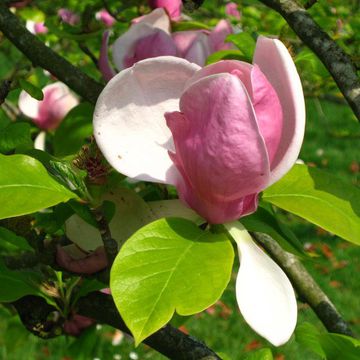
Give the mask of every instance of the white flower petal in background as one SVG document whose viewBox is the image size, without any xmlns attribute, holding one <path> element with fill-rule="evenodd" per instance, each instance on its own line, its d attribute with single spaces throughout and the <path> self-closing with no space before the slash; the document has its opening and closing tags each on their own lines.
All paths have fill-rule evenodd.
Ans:
<svg viewBox="0 0 360 360">
<path fill-rule="evenodd" d="M 294 291 L 289 280 L 281 268 L 260 248 L 255 243 L 244 227 L 238 221 L 224 225 L 229 233 L 234 239 L 238 246 L 240 261 L 240 267 L 237 278 L 236 285 L 236 295 L 239 308 L 244 318 L 253 330 L 265 338 L 275 346 L 279 346 L 287 342 L 291 336 L 295 328 L 297 319 L 297 305 Z"/>
</svg>

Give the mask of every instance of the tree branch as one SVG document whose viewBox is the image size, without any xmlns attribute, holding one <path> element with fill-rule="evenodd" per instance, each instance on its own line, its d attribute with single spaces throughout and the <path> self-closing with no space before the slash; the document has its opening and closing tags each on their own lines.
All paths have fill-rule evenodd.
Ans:
<svg viewBox="0 0 360 360">
<path fill-rule="evenodd" d="M 85 99 L 94 104 L 103 88 L 102 85 L 85 74 L 80 70 L 71 64 L 65 59 L 57 54 L 26 29 L 12 12 L 8 9 L 3 0 L 0 0 L 0 29 L 7 38 L 36 66 L 39 66 L 47 70 L 61 81 L 68 85 L 72 89 Z"/>
<path fill-rule="evenodd" d="M 329 332 L 332 332 L 352 336 L 354 336 L 349 326 L 326 295 L 311 276 L 300 261 L 294 255 L 283 250 L 279 244 L 268 235 L 257 232 L 252 233 L 252 234 L 256 241 L 265 249 L 284 271 L 286 273 L 300 297 L 308 303 Z"/>
<path fill-rule="evenodd" d="M 307 11 L 293 0 L 259 0 L 264 4 L 278 12 L 286 21 L 303 42 L 315 53 L 325 66 L 333 77 L 339 88 L 360 122 L 360 82 L 354 65 L 349 57 L 337 43 L 329 37 L 313 19 Z"/>
<path fill-rule="evenodd" d="M 171 325 L 167 325 L 158 331 L 145 340 L 144 343 L 171 359 L 178 360 L 222 360 L 218 355 L 205 345 L 205 344 L 173 327 Z M 25 327 L 35 335 L 45 339 L 60 335 L 62 332 L 61 325 L 65 319 L 57 318 L 52 307 L 47 304 L 45 300 L 39 297 L 31 296 L 26 296 L 17 301 L 13 304 L 16 308 Z M 84 297 L 80 298 L 77 303 L 78 308 L 76 313 L 93 319 L 97 322 L 107 324 L 129 334 L 129 331 L 117 310 L 111 296 L 98 292 L 93 292 Z"/>
</svg>

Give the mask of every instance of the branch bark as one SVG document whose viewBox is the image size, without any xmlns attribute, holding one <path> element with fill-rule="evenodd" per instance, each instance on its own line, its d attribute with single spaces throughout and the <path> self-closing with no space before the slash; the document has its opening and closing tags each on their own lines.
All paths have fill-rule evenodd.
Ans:
<svg viewBox="0 0 360 360">
<path fill-rule="evenodd" d="M 85 99 L 94 104 L 103 88 L 103 85 L 86 75 L 82 71 L 71 64 L 65 59 L 57 54 L 26 29 L 12 12 L 8 8 L 3 0 L 0 0 L 0 29 L 7 38 L 36 66 L 39 66 L 47 70 L 61 81 L 68 85 L 72 89 Z"/>
<path fill-rule="evenodd" d="M 350 58 L 336 42 L 330 38 L 314 20 L 309 13 L 294 0 L 259 0 L 264 4 L 278 12 L 283 17 L 298 36 L 318 57 L 329 71 L 347 101 L 360 122 L 360 81 L 357 75 L 356 69 Z"/>
<path fill-rule="evenodd" d="M 301 299 L 303 299 L 308 303 L 329 332 L 332 332 L 352 336 L 354 336 L 349 326 L 326 295 L 311 276 L 303 265 L 294 255 L 283 250 L 277 242 L 268 235 L 262 233 L 254 232 L 252 234 L 256 241 L 265 249 L 284 271 L 286 273 Z"/>
<path fill-rule="evenodd" d="M 219 356 L 204 344 L 193 337 L 185 334 L 171 325 L 167 325 L 158 331 L 145 340 L 144 343 L 171 359 L 178 360 L 222 360 Z M 39 297 L 31 296 L 26 296 L 13 303 L 18 312 L 23 323 L 28 330 L 37 336 L 47 339 L 58 336 L 62 333 L 62 329 L 61 325 L 64 320 L 54 316 L 48 316 L 51 314 L 55 315 L 52 307 L 47 304 L 45 300 Z M 77 313 L 84 316 L 94 319 L 97 323 L 104 323 L 129 334 L 129 331 L 117 310 L 111 296 L 98 292 L 93 292 L 84 297 L 80 298 L 77 304 Z"/>
</svg>

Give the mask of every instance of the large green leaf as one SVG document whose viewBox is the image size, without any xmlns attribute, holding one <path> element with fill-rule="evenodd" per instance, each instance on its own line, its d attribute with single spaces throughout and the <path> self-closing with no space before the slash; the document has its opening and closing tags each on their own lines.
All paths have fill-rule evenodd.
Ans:
<svg viewBox="0 0 360 360">
<path fill-rule="evenodd" d="M 297 342 L 317 354 L 323 359 L 330 360 L 346 359 L 347 360 L 356 360 L 360 359 L 360 341 L 354 338 L 340 334 L 330 333 L 321 333 L 316 327 L 309 323 L 305 323 L 298 325 L 295 333 Z"/>
<path fill-rule="evenodd" d="M 273 360 L 273 357 L 272 352 L 270 348 L 263 348 L 250 353 L 250 354 L 245 356 L 244 359 L 245 360 Z"/>
<path fill-rule="evenodd" d="M 15 252 L 21 250 L 26 251 L 32 251 L 33 249 L 23 237 L 19 236 L 18 236 L 13 232 L 3 227 L 0 227 L 0 250 L 7 252 Z"/>
<path fill-rule="evenodd" d="M 32 143 L 30 135 L 30 125 L 27 123 L 14 123 L 12 122 L 5 127 L 0 130 L 0 152 L 5 153 L 16 148 L 21 145 L 31 147 Z"/>
<path fill-rule="evenodd" d="M 332 175 L 324 171 L 314 168 L 310 168 L 304 165 L 295 165 L 291 171 L 279 181 L 264 191 L 262 199 L 299 216 L 353 243 L 360 244 L 360 189 L 343 181 Z"/>
<path fill-rule="evenodd" d="M 34 212 L 66 201 L 76 196 L 76 195 L 53 179 L 47 172 L 41 163 L 35 159 L 25 155 L 14 155 L 8 156 L 0 155 L 0 201 L 1 205 L 0 210 L 0 219 L 22 215 Z"/>
<path fill-rule="evenodd" d="M 111 272 L 110 286 L 115 303 L 120 313 L 133 335 L 137 344 L 166 324 L 171 318 L 175 311 L 180 315 L 191 315 L 205 309 L 216 301 L 221 295 L 230 279 L 234 255 L 232 245 L 224 234 L 215 234 L 199 229 L 195 224 L 188 220 L 177 218 L 169 218 L 156 221 L 142 228 L 129 238 L 120 251 L 114 262 Z"/>
</svg>

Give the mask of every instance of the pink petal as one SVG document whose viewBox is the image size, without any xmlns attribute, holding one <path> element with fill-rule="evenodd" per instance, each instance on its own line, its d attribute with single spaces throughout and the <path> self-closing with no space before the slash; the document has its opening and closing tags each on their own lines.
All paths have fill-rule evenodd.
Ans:
<svg viewBox="0 0 360 360">
<path fill-rule="evenodd" d="M 254 111 L 245 87 L 237 77 L 229 74 L 218 74 L 201 79 L 185 91 L 180 100 L 180 107 L 181 113 L 176 112 L 165 114 L 167 123 L 172 132 L 175 144 L 176 154 L 169 154 L 183 177 L 183 181 L 177 183 L 178 189 L 183 199 L 203 217 L 213 223 L 218 223 L 233 220 L 244 214 L 244 203 L 247 211 L 254 210 L 256 194 L 264 188 L 268 180 L 269 174 L 269 165 L 267 153 L 264 141 L 259 131 Z M 251 195 L 251 201 L 243 198 Z"/>
<path fill-rule="evenodd" d="M 201 66 L 205 65 L 207 57 L 211 54 L 212 50 L 210 43 L 208 34 L 203 31 L 182 31 L 180 32 L 176 32 L 172 34 L 173 39 L 177 49 L 177 55 L 186 59 L 191 62 L 195 63 Z"/>
<path fill-rule="evenodd" d="M 166 125 L 164 113 L 168 111 L 178 110 L 180 97 L 182 93 L 186 82 L 200 67 L 177 57 L 159 57 L 140 61 L 131 68 L 122 71 L 109 82 L 101 94 L 97 102 L 94 118 L 94 134 L 99 147 L 106 158 L 115 169 L 128 176 L 139 180 L 175 183 L 178 175 L 177 171 L 168 155 L 168 150 L 174 150 L 170 131 Z"/>
<path fill-rule="evenodd" d="M 58 10 L 58 15 L 61 19 L 64 22 L 69 24 L 73 26 L 80 22 L 80 18 L 79 15 L 76 14 L 70 10 L 68 9 L 62 8 Z"/>
<path fill-rule="evenodd" d="M 146 56 L 147 51 L 153 58 L 154 54 L 161 55 L 173 55 L 175 52 L 175 46 L 172 41 L 171 36 L 164 31 L 146 23 L 141 22 L 131 26 L 130 29 L 116 40 L 113 46 L 113 60 L 119 71 L 129 66 L 132 58 L 134 60 L 144 56 L 147 58 L 151 56 Z M 148 41 L 148 46 L 146 47 L 146 52 L 142 51 L 140 46 L 146 44 Z M 161 46 L 160 51 L 158 51 L 157 46 L 159 42 Z M 164 50 L 168 50 L 168 53 L 164 54 Z M 139 51 L 142 53 L 138 56 L 136 55 Z M 151 46 L 156 46 L 152 50 Z"/>
<path fill-rule="evenodd" d="M 96 19 L 102 21 L 105 26 L 107 27 L 111 27 L 116 21 L 116 19 L 112 16 L 110 14 L 107 10 L 103 9 L 96 13 Z"/>
<path fill-rule="evenodd" d="M 276 152 L 279 145 L 282 132 L 282 109 L 277 94 L 272 86 L 261 71 L 257 65 L 253 66 L 244 62 L 233 60 L 223 60 L 205 67 L 195 74 L 189 81 L 187 87 L 200 79 L 200 78 L 219 73 L 230 73 L 237 76 L 244 84 L 248 92 L 255 111 L 260 131 L 265 140 L 271 164 Z"/>
<path fill-rule="evenodd" d="M 226 3 L 225 10 L 226 15 L 231 16 L 237 19 L 238 20 L 240 20 L 241 16 L 241 15 L 238 9 L 238 5 L 236 3 L 232 2 L 231 2 L 227 4 Z"/>
<path fill-rule="evenodd" d="M 250 64 L 245 62 L 234 60 L 223 60 L 218 62 L 217 62 L 210 65 L 206 66 L 200 70 L 190 79 L 186 85 L 186 89 L 187 88 L 196 82 L 200 79 L 207 76 L 222 73 L 231 73 L 236 70 L 237 71 L 237 75 L 241 80 L 250 96 L 252 96 L 251 71 L 253 66 Z"/>
<path fill-rule="evenodd" d="M 210 34 L 210 40 L 214 51 L 224 50 L 231 49 L 232 47 L 231 43 L 225 43 L 225 40 L 227 36 L 233 33 L 232 27 L 231 27 L 230 23 L 226 20 L 220 20 L 216 26 L 212 31 Z"/>
<path fill-rule="evenodd" d="M 252 103 L 254 107 L 260 131 L 265 141 L 270 161 L 270 169 L 272 169 L 272 163 L 279 146 L 283 127 L 283 114 L 281 105 L 277 93 L 256 64 L 252 69 L 251 73 L 252 93 Z"/>
<path fill-rule="evenodd" d="M 305 127 L 305 109 L 304 98 L 300 79 L 291 56 L 284 45 L 278 40 L 261 36 L 258 38 L 254 58 L 254 64 L 257 64 L 277 93 L 283 112 L 283 125 L 282 134 L 279 146 L 271 166 L 271 176 L 269 185 L 275 182 L 288 172 L 295 162 L 298 157 L 303 139 Z"/>
<path fill-rule="evenodd" d="M 102 42 L 100 51 L 99 64 L 99 70 L 100 70 L 105 81 L 109 81 L 116 73 L 112 67 L 109 60 L 108 55 L 108 42 L 110 34 L 110 31 L 105 31 L 103 34 L 102 38 Z"/>
<path fill-rule="evenodd" d="M 67 113 L 71 109 L 78 104 L 78 99 L 73 95 L 65 84 L 57 82 L 43 88 L 44 99 L 41 101 L 34 99 L 24 91 L 21 92 L 19 99 L 19 108 L 26 116 L 30 117 L 37 126 L 42 129 L 47 130 L 56 128 Z"/>
<path fill-rule="evenodd" d="M 44 98 L 39 104 L 39 112 L 37 118 L 33 119 L 35 124 L 37 124 L 40 128 L 48 130 L 54 129 L 59 125 L 61 121 L 70 110 L 78 104 L 78 100 L 70 91 L 68 87 L 64 84 L 60 82 L 57 82 L 47 86 L 43 90 Z"/>
<path fill-rule="evenodd" d="M 159 29 L 153 29 L 152 33 L 146 36 L 139 39 L 136 43 L 131 54 L 126 55 L 124 59 L 124 63 L 125 67 L 130 67 L 137 62 L 145 59 L 160 56 L 166 56 L 164 55 L 175 56 L 176 54 L 176 48 L 171 38 L 168 34 L 163 31 Z"/>
<path fill-rule="evenodd" d="M 172 20 L 176 20 L 180 17 L 181 13 L 182 1 L 180 0 L 149 0 L 149 6 L 154 9 L 157 8 L 163 8 L 167 11 L 169 15 Z"/>
</svg>

